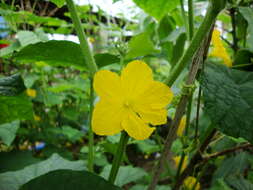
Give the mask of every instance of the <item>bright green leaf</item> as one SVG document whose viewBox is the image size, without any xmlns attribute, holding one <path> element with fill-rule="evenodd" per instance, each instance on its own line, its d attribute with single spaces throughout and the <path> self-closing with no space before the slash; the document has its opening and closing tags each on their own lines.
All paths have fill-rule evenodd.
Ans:
<svg viewBox="0 0 253 190">
<path fill-rule="evenodd" d="M 158 50 L 156 50 L 153 43 L 150 38 L 150 36 L 146 33 L 142 33 L 135 36 L 130 40 L 129 45 L 129 51 L 126 56 L 126 58 L 131 59 L 131 58 L 135 58 L 141 56 L 143 56 L 154 53 L 158 53 Z"/>
<path fill-rule="evenodd" d="M 65 1 L 65 0 L 49 0 L 56 5 L 58 5 L 56 6 L 60 8 L 64 5 Z"/>
<path fill-rule="evenodd" d="M 50 40 L 52 41 L 44 42 L 40 42 L 36 44 L 29 45 L 24 48 L 15 55 L 14 54 L 14 58 L 23 62 L 35 62 L 42 61 L 52 66 L 60 66 L 67 67 L 72 66 L 78 69 L 83 70 L 85 69 L 85 61 L 83 58 L 82 53 L 80 47 L 80 45 L 73 42 L 67 41 L 62 41 Z"/>
<path fill-rule="evenodd" d="M 40 190 L 64 190 L 62 189 L 69 190 L 120 190 L 120 188 L 113 185 L 102 178 L 92 173 L 84 171 L 61 170 L 60 170 L 58 170 L 46 174 L 39 177 L 31 181 L 23 186 L 20 190 L 35 190 L 33 189 Z"/>
<path fill-rule="evenodd" d="M 8 146 L 10 146 L 14 139 L 15 139 L 16 133 L 19 127 L 20 123 L 17 119 L 16 121 L 10 122 L 12 123 L 7 123 L 0 125 L 0 139 Z"/>
<path fill-rule="evenodd" d="M 165 15 L 175 8 L 176 8 L 179 3 L 179 0 L 133 0 L 134 2 L 148 14 L 154 17 L 158 20 L 162 19 Z"/>
<path fill-rule="evenodd" d="M 53 154 L 50 158 L 44 161 L 28 166 L 21 170 L 9 172 L 1 173 L 0 176 L 0 189 L 7 190 L 17 190 L 24 184 L 33 179 L 49 172 L 61 169 L 69 169 L 73 170 L 80 171 L 85 169 L 83 162 L 84 161 L 69 161 L 64 159 L 58 155 L 57 154 Z M 44 188 L 43 185 L 42 188 Z"/>
<path fill-rule="evenodd" d="M 210 64 L 206 66 L 203 78 L 202 83 L 204 95 L 204 99 L 205 109 L 206 113 L 210 116 L 212 123 L 220 130 L 224 133 L 231 136 L 236 137 L 242 137 L 253 143 L 253 135 L 252 131 L 253 121 L 253 79 L 253 73 L 236 70 L 234 70 L 220 64 Z"/>
</svg>

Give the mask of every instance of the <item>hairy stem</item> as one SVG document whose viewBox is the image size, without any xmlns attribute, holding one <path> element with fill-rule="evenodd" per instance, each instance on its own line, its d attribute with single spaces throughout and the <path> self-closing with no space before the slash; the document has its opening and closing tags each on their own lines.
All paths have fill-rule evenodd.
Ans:
<svg viewBox="0 0 253 190">
<path fill-rule="evenodd" d="M 191 40 L 193 38 L 194 32 L 194 15 L 193 4 L 193 0 L 188 0 L 188 17 L 189 33 L 189 39 Z"/>
<path fill-rule="evenodd" d="M 126 147 L 129 137 L 127 133 L 123 131 L 121 134 L 120 140 L 116 151 L 114 155 L 114 157 L 112 167 L 110 173 L 108 181 L 109 180 L 113 185 L 116 179 L 119 168 L 122 161 L 122 160 Z"/>
</svg>

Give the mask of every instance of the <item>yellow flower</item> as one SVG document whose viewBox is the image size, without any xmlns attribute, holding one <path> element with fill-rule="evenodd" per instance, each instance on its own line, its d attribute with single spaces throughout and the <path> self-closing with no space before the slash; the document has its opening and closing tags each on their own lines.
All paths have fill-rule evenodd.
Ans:
<svg viewBox="0 0 253 190">
<path fill-rule="evenodd" d="M 187 167 L 188 157 L 189 156 L 185 156 L 182 164 L 181 171 L 182 171 Z M 179 167 L 180 159 L 181 161 L 181 156 L 177 156 L 173 158 L 173 159 L 175 163 L 176 167 Z"/>
<path fill-rule="evenodd" d="M 169 87 L 162 83 L 153 80 L 152 71 L 148 65 L 141 61 L 132 61 L 122 70 L 121 77 L 112 71 L 102 70 L 96 73 L 94 79 L 94 88 L 100 99 L 98 103 L 95 106 L 92 119 L 92 130 L 99 135 L 113 135 L 118 133 L 124 129 L 133 139 L 142 140 L 146 139 L 151 135 L 155 128 L 149 126 L 149 124 L 156 125 L 160 125 L 166 123 L 167 117 L 167 113 L 166 106 L 172 101 L 173 94 Z"/>
<path fill-rule="evenodd" d="M 195 177 L 190 176 L 186 178 L 184 182 L 184 186 L 189 190 L 200 190 L 200 184 Z M 196 186 L 194 185 L 196 184 Z M 195 189 L 194 187 L 195 186 Z"/>
<path fill-rule="evenodd" d="M 34 98 L 35 96 L 36 98 L 36 90 L 32 89 L 27 89 L 26 92 L 27 95 Z"/>
<path fill-rule="evenodd" d="M 37 121 L 41 121 L 41 118 L 39 117 L 40 116 L 34 115 L 34 120 Z"/>
<path fill-rule="evenodd" d="M 177 136 L 179 137 L 183 136 L 183 133 L 185 129 L 186 123 L 186 116 L 183 116 L 179 124 L 179 126 L 177 132 Z"/>
<path fill-rule="evenodd" d="M 212 39 L 213 49 L 209 55 L 210 56 L 221 58 L 223 61 L 223 63 L 229 67 L 233 66 L 232 65 L 232 61 L 225 48 L 223 45 L 223 44 L 220 37 L 221 34 L 219 30 L 215 29 L 214 30 L 212 35 Z"/>
</svg>

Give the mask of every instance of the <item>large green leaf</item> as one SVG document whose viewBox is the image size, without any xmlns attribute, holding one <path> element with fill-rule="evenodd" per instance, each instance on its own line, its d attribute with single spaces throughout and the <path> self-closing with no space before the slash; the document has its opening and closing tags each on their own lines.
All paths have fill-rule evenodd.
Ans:
<svg viewBox="0 0 253 190">
<path fill-rule="evenodd" d="M 7 77 L 0 78 L 0 95 L 7 96 L 12 96 L 17 95 L 24 91 L 27 88 L 25 88 L 23 80 L 20 74 L 17 74 Z"/>
<path fill-rule="evenodd" d="M 20 123 L 17 119 L 16 121 L 13 121 L 13 122 L 0 125 L 0 138 L 6 145 L 10 146 L 14 139 L 16 135 L 16 133 L 19 127 Z"/>
<path fill-rule="evenodd" d="M 82 161 L 69 161 L 64 159 L 58 155 L 57 154 L 53 154 L 50 158 L 44 161 L 28 166 L 21 170 L 9 172 L 1 173 L 0 176 L 0 189 L 7 190 L 17 190 L 24 184 L 33 179 L 49 172 L 61 169 L 68 169 L 73 170 L 80 171 L 85 169 L 84 162 Z M 63 182 L 62 180 L 61 183 Z M 48 188 L 43 188 L 46 189 Z"/>
<path fill-rule="evenodd" d="M 24 185 L 20 190 L 35 190 L 33 189 L 40 190 L 73 190 L 120 190 L 120 188 L 113 185 L 102 178 L 96 175 L 89 172 L 83 171 L 62 170 L 58 170 L 46 174 L 35 179 Z"/>
<path fill-rule="evenodd" d="M 100 54 L 96 54 L 94 57 L 96 62 L 99 67 L 101 67 L 112 64 L 117 63 L 121 62 L 120 61 L 119 57 L 118 56 L 107 53 L 102 53 Z"/>
<path fill-rule="evenodd" d="M 133 0 L 134 2 L 148 14 L 154 17 L 158 20 L 160 20 L 162 17 L 175 8 L 176 8 L 179 3 L 179 0 Z"/>
<path fill-rule="evenodd" d="M 253 50 L 253 12 L 252 8 L 248 7 L 239 7 L 239 10 L 240 12 L 247 21 L 248 23 L 248 34 L 249 32 L 248 36 L 247 43 L 249 47 L 251 50 L 252 52 Z"/>
<path fill-rule="evenodd" d="M 80 45 L 73 42 L 68 41 L 64 41 L 50 40 L 52 41 L 44 42 L 40 42 L 35 44 L 29 45 L 24 48 L 15 55 L 14 56 L 15 59 L 25 62 L 33 62 L 42 61 L 52 66 L 60 66 L 67 67 L 72 66 L 76 68 L 81 70 L 85 69 L 85 61 L 83 58 L 82 53 L 80 47 Z"/>
<path fill-rule="evenodd" d="M 131 166 L 121 166 L 118 173 L 115 183 L 117 185 L 121 187 L 122 186 L 131 182 L 135 182 L 135 181 L 140 179 L 147 175 L 147 174 L 143 169 L 135 167 L 135 168 Z M 111 165 L 106 165 L 101 174 L 101 176 L 105 178 L 106 179 L 108 179 L 109 174 L 111 169 Z"/>
<path fill-rule="evenodd" d="M 21 94 L 17 96 L 0 96 L 0 124 L 7 123 L 11 122 L 18 119 L 19 120 L 32 120 L 33 118 L 33 112 L 32 103 L 28 97 L 24 94 Z"/>
<path fill-rule="evenodd" d="M 146 33 L 142 33 L 135 36 L 130 40 L 129 45 L 129 51 L 126 56 L 126 58 L 130 59 L 135 58 L 140 56 L 144 56 L 150 54 L 159 52 L 155 49 L 155 48 L 153 43 L 150 38 L 150 36 Z"/>
<path fill-rule="evenodd" d="M 252 131 L 253 121 L 253 79 L 253 73 L 236 70 L 231 69 L 225 66 L 218 64 L 209 64 L 206 68 L 204 74 L 202 82 L 204 97 L 205 110 L 210 117 L 214 125 L 225 134 L 235 137 L 242 137 L 253 143 L 253 135 Z"/>
</svg>

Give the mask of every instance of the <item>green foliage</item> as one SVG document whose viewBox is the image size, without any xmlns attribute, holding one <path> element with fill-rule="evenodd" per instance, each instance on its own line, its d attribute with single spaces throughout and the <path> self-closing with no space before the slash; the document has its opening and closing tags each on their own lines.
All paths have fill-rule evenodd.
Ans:
<svg viewBox="0 0 253 190">
<path fill-rule="evenodd" d="M 46 190 L 65 189 L 77 190 L 84 189 L 88 189 L 105 190 L 103 189 L 110 190 L 120 190 L 120 188 L 113 185 L 108 182 L 102 178 L 91 173 L 86 171 L 82 171 L 62 170 L 58 170 L 56 171 L 50 172 L 46 174 L 34 179 L 21 187 L 20 190 L 31 190 L 35 189 L 40 190 L 48 189 Z"/>
<path fill-rule="evenodd" d="M 20 74 L 16 74 L 8 77 L 1 77 L 0 80 L 0 95 L 3 96 L 14 96 L 19 94 L 23 92 L 26 88 L 25 88 L 23 80 Z"/>
<path fill-rule="evenodd" d="M 142 178 L 147 175 L 147 174 L 143 169 L 130 166 L 121 166 L 119 170 L 119 173 L 116 179 L 115 184 L 121 187 L 122 186 L 131 182 L 133 182 Z M 108 166 L 105 166 L 101 174 L 101 176 L 105 178 L 106 179 L 108 179 L 109 173 L 110 173 L 111 165 L 106 165 Z"/>
<path fill-rule="evenodd" d="M 33 118 L 33 111 L 32 104 L 29 98 L 29 97 L 24 94 L 21 94 L 17 96 L 0 96 L 0 124 L 11 122 L 14 120 L 32 120 Z"/>
<path fill-rule="evenodd" d="M 10 146 L 14 139 L 16 135 L 16 133 L 19 127 L 20 123 L 17 119 L 16 121 L 13 121 L 13 122 L 0 125 L 0 138 L 3 142 L 4 143 L 8 146 Z"/>
<path fill-rule="evenodd" d="M 64 159 L 58 155 L 54 154 L 48 159 L 44 161 L 28 166 L 23 169 L 16 171 L 7 172 L 3 173 L 0 174 L 0 189 L 9 190 L 17 190 L 24 184 L 37 177 L 47 173 L 51 171 L 53 171 L 61 169 L 69 169 L 79 171 L 84 170 L 84 168 L 83 161 L 69 161 Z"/>
<path fill-rule="evenodd" d="M 156 50 L 153 43 L 150 38 L 150 36 L 146 33 L 142 33 L 135 36 L 130 40 L 129 45 L 129 51 L 126 56 L 126 58 L 131 59 L 138 57 L 143 56 L 154 53 L 158 53 L 158 52 L 157 48 Z"/>
<path fill-rule="evenodd" d="M 179 3 L 179 0 L 143 0 L 134 0 L 135 3 L 147 13 L 152 16 L 156 18 L 158 21 L 162 19 L 162 17 L 166 15 L 167 13 L 171 11 L 175 8 L 176 8 Z"/>
<path fill-rule="evenodd" d="M 239 7 L 239 10 L 240 12 L 247 21 L 248 23 L 248 32 L 249 34 L 247 39 L 247 43 L 252 53 L 253 51 L 253 10 L 249 7 Z"/>
<path fill-rule="evenodd" d="M 187 37 L 186 33 L 181 33 L 177 39 L 176 42 L 175 46 L 173 47 L 173 51 L 171 63 L 173 66 L 177 63 L 182 56 L 184 52 L 185 42 L 186 44 Z"/>
<path fill-rule="evenodd" d="M 49 0 L 58 6 L 59 8 L 63 6 L 65 2 L 65 0 Z"/>
<path fill-rule="evenodd" d="M 35 44 L 29 45 L 24 48 L 16 54 L 15 54 L 14 58 L 20 61 L 25 62 L 37 62 L 42 61 L 52 66 L 60 66 L 67 67 L 72 66 L 78 69 L 83 70 L 85 69 L 85 60 L 83 59 L 81 50 L 79 45 L 73 42 L 67 41 L 62 41 L 50 40 L 52 41 L 44 42 L 40 42 Z"/>
<path fill-rule="evenodd" d="M 119 57 L 118 56 L 107 53 L 102 53 L 100 54 L 96 54 L 94 57 L 95 60 L 98 66 L 101 67 L 116 63 L 119 63 L 120 61 Z"/>
<path fill-rule="evenodd" d="M 202 83 L 203 87 L 204 95 L 205 110 L 210 117 L 214 126 L 215 126 L 224 133 L 231 136 L 236 137 L 242 137 L 246 139 L 251 142 L 253 142 L 253 133 L 251 133 L 252 129 L 253 119 L 253 100 L 251 95 L 249 95 L 253 93 L 253 74 L 249 72 L 246 72 L 235 70 L 230 69 L 222 65 L 215 64 L 211 64 L 206 67 L 204 74 Z"/>
</svg>

